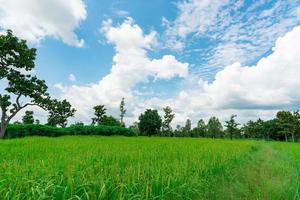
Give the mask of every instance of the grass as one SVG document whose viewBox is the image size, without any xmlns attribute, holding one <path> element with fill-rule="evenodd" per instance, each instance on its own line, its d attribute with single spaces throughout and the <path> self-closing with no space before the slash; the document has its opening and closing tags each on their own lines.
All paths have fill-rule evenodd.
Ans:
<svg viewBox="0 0 300 200">
<path fill-rule="evenodd" d="M 0 199 L 298 199 L 300 160 L 300 150 L 296 144 L 276 143 L 269 143 L 256 141 L 234 140 L 222 140 L 183 138 L 177 138 L 117 137 L 81 136 L 68 136 L 59 138 L 33 137 L 0 141 Z"/>
<path fill-rule="evenodd" d="M 297 181 L 299 183 L 298 169 L 294 168 L 292 165 L 293 160 L 287 156 L 286 152 L 282 152 L 275 149 L 273 145 L 268 144 L 264 144 L 258 151 L 248 156 L 247 161 L 242 165 L 237 167 L 231 172 L 232 176 L 227 178 L 227 180 L 222 182 L 222 186 L 217 189 L 216 197 L 224 199 L 295 199 L 299 199 L 297 192 L 298 189 L 296 185 Z"/>
</svg>

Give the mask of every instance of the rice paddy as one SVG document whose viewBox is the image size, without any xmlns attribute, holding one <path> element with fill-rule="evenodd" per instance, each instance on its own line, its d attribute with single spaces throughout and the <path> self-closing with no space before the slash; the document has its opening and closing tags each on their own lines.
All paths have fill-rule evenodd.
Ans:
<svg viewBox="0 0 300 200">
<path fill-rule="evenodd" d="M 56 138 L 40 137 L 30 137 L 0 141 L 0 199 L 299 199 L 300 148 L 297 144 L 255 141 L 249 140 L 234 140 L 187 138 L 137 137 L 65 136 Z"/>
</svg>

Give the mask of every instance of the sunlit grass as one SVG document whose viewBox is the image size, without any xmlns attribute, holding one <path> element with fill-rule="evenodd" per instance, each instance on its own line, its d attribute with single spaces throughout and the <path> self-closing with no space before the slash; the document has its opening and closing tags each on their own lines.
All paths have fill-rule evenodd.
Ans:
<svg viewBox="0 0 300 200">
<path fill-rule="evenodd" d="M 0 198 L 15 199 L 37 198 L 48 199 L 67 199 L 71 198 L 92 199 L 174 199 L 205 198 L 213 193 L 212 189 L 219 185 L 218 181 L 231 175 L 232 168 L 244 162 L 248 155 L 255 151 L 262 143 L 251 141 L 237 141 L 202 139 L 184 138 L 110 137 L 71 136 L 58 138 L 32 137 L 1 141 L 0 146 Z"/>
</svg>

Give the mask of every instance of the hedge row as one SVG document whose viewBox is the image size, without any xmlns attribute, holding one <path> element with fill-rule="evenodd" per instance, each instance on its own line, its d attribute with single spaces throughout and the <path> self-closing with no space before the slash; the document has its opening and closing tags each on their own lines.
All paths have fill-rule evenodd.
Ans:
<svg viewBox="0 0 300 200">
<path fill-rule="evenodd" d="M 134 136 L 135 134 L 132 130 L 127 128 L 116 126 L 92 126 L 74 125 L 65 128 L 61 128 L 43 125 L 37 125 L 33 124 L 31 125 L 19 124 L 21 125 L 10 124 L 7 129 L 6 136 L 7 138 L 11 138 L 29 136 L 45 136 L 54 137 L 68 135 L 99 135 L 106 136 L 117 135 L 130 136 Z"/>
</svg>

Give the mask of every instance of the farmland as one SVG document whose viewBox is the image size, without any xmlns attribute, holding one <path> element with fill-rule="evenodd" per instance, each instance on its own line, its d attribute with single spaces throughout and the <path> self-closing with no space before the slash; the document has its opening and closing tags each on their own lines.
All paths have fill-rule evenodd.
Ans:
<svg viewBox="0 0 300 200">
<path fill-rule="evenodd" d="M 300 181 L 299 177 L 300 151 L 297 144 L 248 140 L 235 140 L 192 138 L 137 137 L 128 137 L 114 136 L 110 137 L 98 136 L 65 136 L 57 138 L 37 137 L 30 137 L 0 141 L 0 199 L 39 199 L 174 199 L 246 199 L 290 199 L 299 198 L 298 193 Z"/>
</svg>

